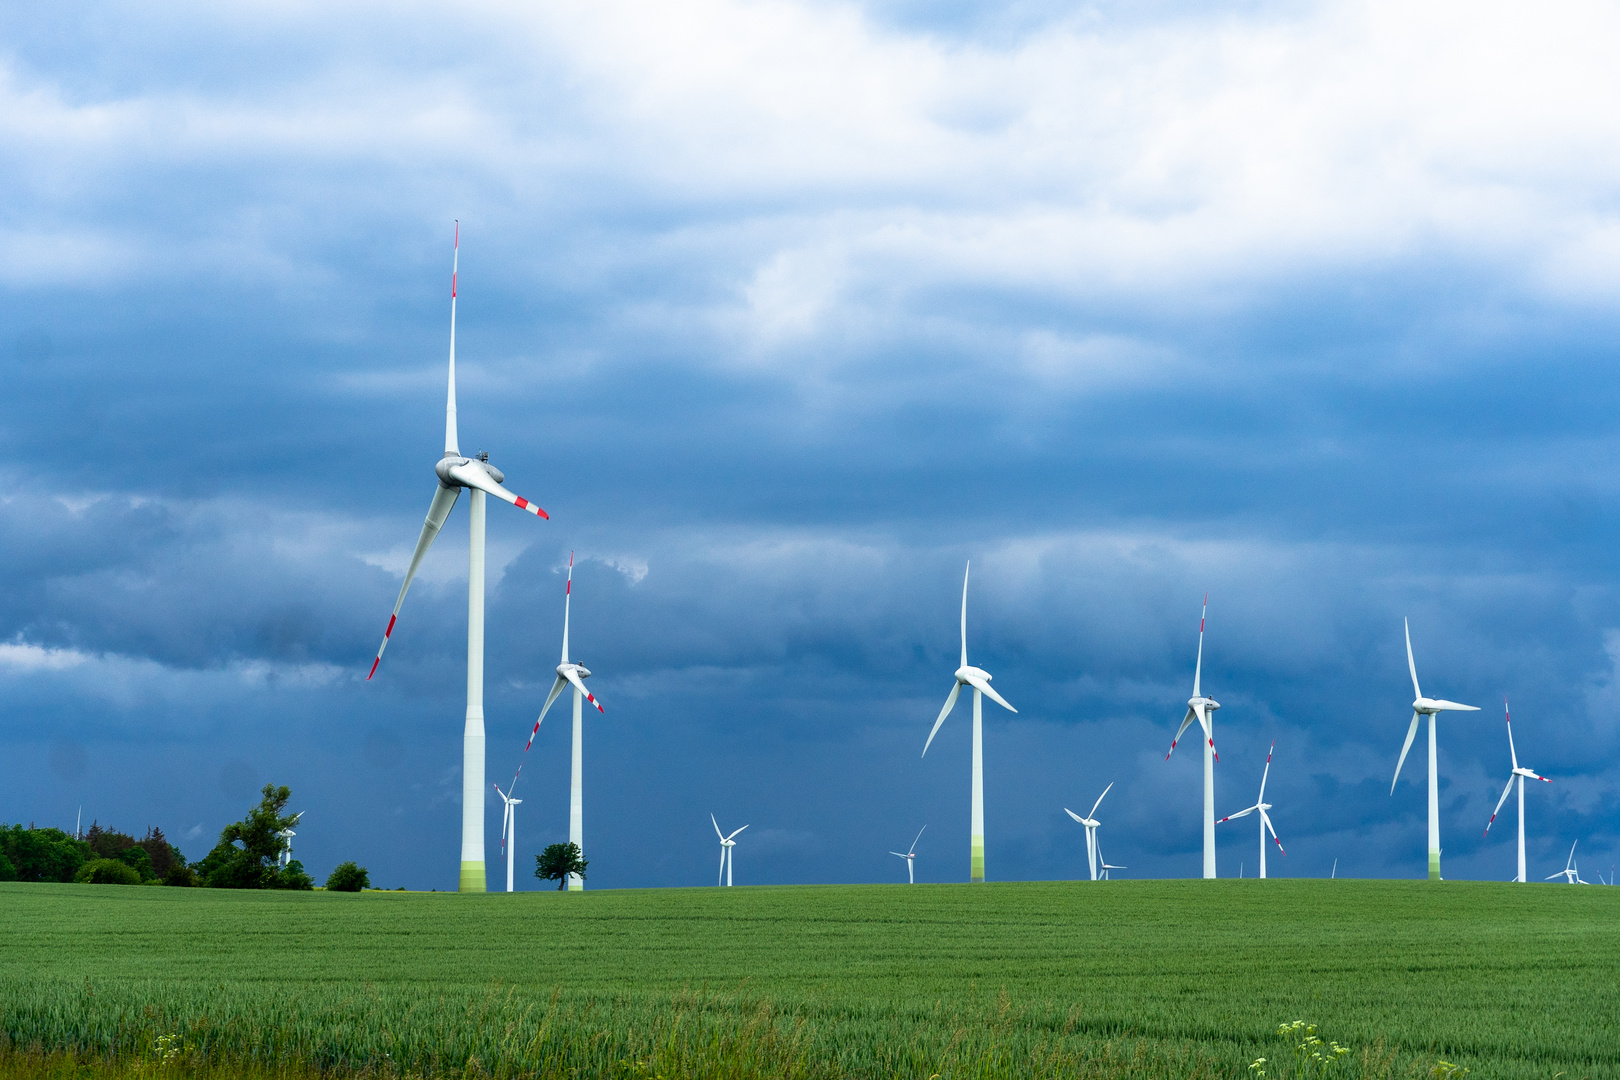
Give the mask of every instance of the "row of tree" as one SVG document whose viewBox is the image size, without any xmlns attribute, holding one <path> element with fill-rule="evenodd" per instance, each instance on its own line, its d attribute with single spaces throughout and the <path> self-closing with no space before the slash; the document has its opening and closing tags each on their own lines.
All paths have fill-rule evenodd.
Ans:
<svg viewBox="0 0 1620 1080">
<path fill-rule="evenodd" d="M 81 838 L 55 828 L 0 826 L 0 881 L 10 880 L 184 886 L 249 889 L 312 889 L 314 883 L 298 860 L 282 861 L 296 816 L 285 812 L 291 796 L 289 787 L 264 786 L 260 803 L 241 820 L 225 827 L 213 849 L 199 861 L 190 864 L 178 848 L 170 844 L 160 828 L 150 827 L 142 838 L 100 826 L 97 820 Z M 347 861 L 335 869 L 326 884 L 332 891 L 357 891 L 370 885 L 365 869 Z"/>
</svg>

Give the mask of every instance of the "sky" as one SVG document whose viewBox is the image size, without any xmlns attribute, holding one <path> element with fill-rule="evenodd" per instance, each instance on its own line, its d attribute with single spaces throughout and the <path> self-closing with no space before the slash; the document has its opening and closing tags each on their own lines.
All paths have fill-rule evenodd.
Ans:
<svg viewBox="0 0 1620 1080">
<path fill-rule="evenodd" d="M 382 887 L 455 888 L 459 861 L 467 538 L 463 499 L 414 584 L 376 679 L 365 679 L 431 495 L 441 446 L 452 232 L 460 220 L 459 419 L 463 451 L 484 450 L 549 521 L 490 504 L 486 712 L 489 780 L 510 778 L 554 674 L 569 552 L 576 553 L 571 642 L 607 712 L 585 721 L 585 842 L 589 888 L 712 885 L 720 851 L 708 816 L 738 836 L 738 884 L 904 881 L 903 852 L 920 829 L 918 881 L 967 879 L 971 712 L 961 706 L 921 754 L 956 667 L 962 575 L 969 559 L 968 654 L 1019 712 L 985 708 L 986 864 L 992 881 L 1083 877 L 1083 813 L 1108 783 L 1100 842 L 1123 877 L 1199 875 L 1201 766 L 1195 742 L 1164 759 L 1189 695 L 1205 593 L 1204 689 L 1217 699 L 1216 814 L 1253 804 L 1271 743 L 1272 876 L 1425 877 L 1424 740 L 1389 787 L 1411 712 L 1403 617 L 1426 693 L 1482 707 L 1439 721 L 1440 814 L 1446 877 L 1504 881 L 1514 874 L 1512 806 L 1481 836 L 1510 769 L 1502 703 L 1511 703 L 1520 762 L 1554 780 L 1526 792 L 1530 876 L 1561 870 L 1571 843 L 1588 881 L 1620 861 L 1620 411 L 1620 12 L 1592 3 L 1104 3 L 755 0 L 199 4 L 0 5 L 0 434 L 10 466 L 0 508 L 0 821 L 163 830 L 195 859 L 274 782 L 304 811 L 294 852 L 317 879 L 352 858 Z M 519 781 L 518 888 L 535 888 L 533 854 L 567 835 L 569 723 L 551 713 Z M 1254 873 L 1257 837 L 1252 818 L 1219 826 L 1220 876 Z M 486 840 L 494 887 L 501 818 L 491 791 Z"/>
</svg>

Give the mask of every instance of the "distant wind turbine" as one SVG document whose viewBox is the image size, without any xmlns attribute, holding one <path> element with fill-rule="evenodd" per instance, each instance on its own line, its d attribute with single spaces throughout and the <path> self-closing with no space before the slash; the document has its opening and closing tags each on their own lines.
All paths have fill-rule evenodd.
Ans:
<svg viewBox="0 0 1620 1080">
<path fill-rule="evenodd" d="M 1391 791 L 1392 796 L 1402 767 L 1415 737 L 1421 716 L 1428 716 L 1428 846 L 1429 880 L 1441 881 L 1440 863 L 1439 808 L 1435 716 L 1442 711 L 1479 711 L 1478 707 L 1465 705 L 1442 699 L 1429 699 L 1422 694 L 1415 668 L 1408 621 L 1404 620 L 1406 638 L 1406 648 L 1410 673 L 1414 690 L 1413 715 L 1392 782 Z"/>
<path fill-rule="evenodd" d="M 716 884 L 730 887 L 732 883 L 732 860 L 731 853 L 735 846 L 734 837 L 750 826 L 745 825 L 728 835 L 722 833 L 720 827 L 711 812 L 711 821 L 720 840 L 721 849 L 720 868 L 720 878 Z"/>
<path fill-rule="evenodd" d="M 82 839 L 82 804 L 78 810 L 76 818 L 75 839 Z"/>
<path fill-rule="evenodd" d="M 1113 869 L 1124 869 L 1129 867 L 1115 865 L 1107 863 L 1100 850 L 1100 836 L 1097 842 L 1098 857 L 1102 880 L 1109 880 L 1109 871 Z"/>
<path fill-rule="evenodd" d="M 297 834 L 289 827 L 281 830 L 275 834 L 283 840 L 283 846 L 278 858 L 278 866 L 284 869 L 292 860 L 292 840 Z M 293 819 L 293 824 L 297 824 L 304 812 L 300 811 Z"/>
<path fill-rule="evenodd" d="M 1511 718 L 1504 698 L 1504 709 L 1510 746 L 1510 757 L 1512 768 L 1507 784 L 1486 826 L 1484 835 L 1488 835 L 1488 831 L 1517 780 L 1518 786 L 1518 816 L 1517 875 L 1514 880 L 1522 883 L 1526 881 L 1524 788 L 1524 779 L 1529 778 L 1551 782 L 1548 778 L 1541 776 L 1526 768 L 1521 767 L 1518 763 L 1511 733 Z"/>
<path fill-rule="evenodd" d="M 605 709 L 584 686 L 583 680 L 592 674 L 583 664 L 569 661 L 569 624 L 571 600 L 571 576 L 574 559 L 571 551 L 565 594 L 565 616 L 560 664 L 556 667 L 556 679 L 535 724 L 525 749 L 526 753 L 547 712 L 564 688 L 571 685 L 573 689 L 573 715 L 570 803 L 570 840 L 583 854 L 582 767 L 583 700 L 587 700 L 605 716 Z M 570 873 L 567 884 L 568 891 L 582 891 L 585 883 L 580 875 Z"/>
<path fill-rule="evenodd" d="M 1551 880 L 1563 876 L 1568 884 L 1590 884 L 1580 878 L 1578 872 L 1578 865 L 1574 858 L 1574 852 L 1578 839 L 1573 845 L 1564 869 L 1548 877 L 1544 880 Z"/>
<path fill-rule="evenodd" d="M 985 878 L 982 739 L 982 698 L 986 695 L 1010 712 L 1018 712 L 989 685 L 992 677 L 986 670 L 968 665 L 966 637 L 966 611 L 969 562 L 965 571 L 961 612 L 961 664 L 954 674 L 956 681 L 925 743 L 924 755 L 941 726 L 954 707 L 963 686 L 970 686 L 973 690 L 972 770 L 970 849 L 970 882 L 983 882 Z"/>
<path fill-rule="evenodd" d="M 545 519 L 549 516 L 538 506 L 503 487 L 504 474 L 489 463 L 485 452 L 472 459 L 461 455 L 458 442 L 455 367 L 455 327 L 459 240 L 458 222 L 453 256 L 449 365 L 444 454 L 435 467 L 437 487 L 367 681 L 375 675 L 408 590 L 424 558 L 464 488 L 470 490 L 469 589 L 467 661 L 467 701 L 463 739 L 461 856 L 458 889 L 464 892 L 486 892 L 484 837 L 485 824 L 485 734 L 483 714 L 486 534 L 486 493 Z"/>
<path fill-rule="evenodd" d="M 914 884 L 914 869 L 915 847 L 927 825 L 925 825 L 919 832 L 907 853 L 891 852 L 890 853 L 905 860 L 908 868 L 908 884 Z"/>
<path fill-rule="evenodd" d="M 1266 849 L 1266 834 L 1269 828 L 1273 840 L 1281 852 L 1286 855 L 1267 813 L 1272 805 L 1264 803 L 1264 790 L 1275 745 L 1274 740 L 1269 750 L 1256 804 L 1221 819 L 1221 823 L 1246 816 L 1251 813 L 1259 811 L 1259 851 L 1260 855 L 1259 868 L 1259 878 L 1263 879 L 1267 878 Z"/>
<path fill-rule="evenodd" d="M 1095 817 L 1097 809 L 1112 786 L 1111 781 L 1098 798 L 1088 816 L 1082 817 L 1065 807 L 1065 812 L 1074 820 L 1084 826 L 1086 839 L 1090 877 L 1092 881 L 1098 880 L 1098 863 L 1097 830 L 1101 824 Z"/>
<path fill-rule="evenodd" d="M 1201 691 L 1201 660 L 1207 603 L 1206 593 L 1200 620 L 1199 640 L 1193 694 L 1189 700 L 1187 712 L 1166 756 L 1168 762 L 1182 734 L 1196 720 L 1201 726 L 1204 738 L 1203 863 L 1203 877 L 1210 880 L 1216 877 L 1214 798 L 1213 767 L 1218 758 L 1213 739 L 1213 713 L 1221 707 L 1214 699 L 1204 696 Z"/>
<path fill-rule="evenodd" d="M 515 787 L 516 776 L 506 792 L 502 792 L 498 785 L 492 785 L 504 801 L 502 833 L 502 844 L 506 858 L 506 890 L 509 894 L 514 891 L 515 823 L 515 808 L 523 800 L 511 797 L 510 791 Z"/>
</svg>

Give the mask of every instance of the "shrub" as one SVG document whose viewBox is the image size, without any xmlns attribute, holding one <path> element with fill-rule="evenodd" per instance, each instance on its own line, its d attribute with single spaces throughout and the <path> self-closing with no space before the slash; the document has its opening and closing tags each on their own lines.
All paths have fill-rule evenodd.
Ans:
<svg viewBox="0 0 1620 1080">
<path fill-rule="evenodd" d="M 141 883 L 140 874 L 132 867 L 119 859 L 96 859 L 84 864 L 75 875 L 73 880 L 78 883 L 137 885 Z"/>
<path fill-rule="evenodd" d="M 326 889 L 330 891 L 357 892 L 370 887 L 369 877 L 366 869 L 358 866 L 352 861 L 347 861 L 340 864 L 333 870 L 326 883 Z"/>
<path fill-rule="evenodd" d="M 187 887 L 193 887 L 198 884 L 195 872 L 188 866 L 183 863 L 176 863 L 163 878 L 161 883 L 168 886 Z"/>
<path fill-rule="evenodd" d="M 275 889 L 294 890 L 313 890 L 313 881 L 305 871 L 300 860 L 290 860 L 287 865 L 278 871 L 270 880 L 270 887 Z"/>
</svg>

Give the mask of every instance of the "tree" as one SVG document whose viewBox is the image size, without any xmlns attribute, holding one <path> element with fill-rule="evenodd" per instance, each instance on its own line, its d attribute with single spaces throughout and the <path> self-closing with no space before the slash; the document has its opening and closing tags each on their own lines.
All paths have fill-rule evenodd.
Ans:
<svg viewBox="0 0 1620 1080">
<path fill-rule="evenodd" d="M 578 845 L 569 842 L 549 844 L 537 858 L 536 877 L 545 880 L 557 880 L 559 890 L 565 888 L 569 874 L 575 874 L 585 879 L 587 864 Z"/>
<path fill-rule="evenodd" d="M 326 883 L 327 891 L 357 892 L 370 887 L 369 877 L 366 869 L 358 866 L 352 861 L 347 861 L 340 864 L 333 870 Z"/>
<path fill-rule="evenodd" d="M 155 876 L 167 881 L 176 866 L 183 866 L 187 863 L 184 855 L 175 847 L 168 842 L 160 827 L 149 827 L 146 836 L 134 843 L 147 853 L 152 871 Z"/>
<path fill-rule="evenodd" d="M 138 885 L 142 883 L 142 878 L 138 871 L 126 862 L 118 859 L 102 858 L 92 860 L 84 864 L 77 872 L 73 880 L 78 883 L 114 884 L 123 885 Z"/>
<path fill-rule="evenodd" d="M 226 826 L 213 850 L 195 865 L 198 880 L 209 886 L 220 888 L 309 888 L 309 880 L 300 866 L 296 876 L 306 884 L 292 884 L 290 876 L 277 868 L 277 862 L 288 841 L 280 833 L 295 824 L 296 815 L 283 814 L 290 797 L 290 788 L 266 784 L 263 789 L 261 801 L 243 820 Z"/>
<path fill-rule="evenodd" d="M 18 881 L 71 882 L 78 871 L 91 856 L 89 845 L 56 828 L 39 829 L 17 825 L 0 829 L 0 851 L 11 864 Z"/>
</svg>

